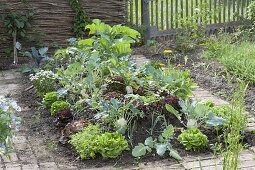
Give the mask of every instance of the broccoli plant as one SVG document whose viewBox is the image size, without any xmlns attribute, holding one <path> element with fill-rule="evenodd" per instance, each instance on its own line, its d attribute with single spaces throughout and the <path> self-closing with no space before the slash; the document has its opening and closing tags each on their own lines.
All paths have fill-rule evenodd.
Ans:
<svg viewBox="0 0 255 170">
<path fill-rule="evenodd" d="M 162 156 L 167 152 L 165 151 L 169 151 L 169 155 L 175 159 L 178 160 L 182 160 L 182 159 L 178 153 L 172 146 L 170 142 L 173 137 L 174 133 L 174 128 L 172 125 L 168 125 L 157 139 L 153 139 L 152 137 L 148 137 L 145 141 L 145 143 L 140 143 L 132 150 L 132 154 L 133 156 L 138 158 L 142 156 L 146 155 L 147 152 L 151 152 L 153 150 L 151 149 L 156 149 L 156 153 L 160 156 Z"/>
</svg>

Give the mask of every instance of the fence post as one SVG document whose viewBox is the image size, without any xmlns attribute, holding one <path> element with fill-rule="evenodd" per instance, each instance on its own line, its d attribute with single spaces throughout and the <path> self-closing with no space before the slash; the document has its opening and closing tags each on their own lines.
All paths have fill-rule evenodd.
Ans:
<svg viewBox="0 0 255 170">
<path fill-rule="evenodd" d="M 150 18 L 149 3 L 150 0 L 142 0 L 142 26 L 145 28 L 144 33 L 144 40 L 146 44 L 147 42 L 150 38 Z"/>
</svg>

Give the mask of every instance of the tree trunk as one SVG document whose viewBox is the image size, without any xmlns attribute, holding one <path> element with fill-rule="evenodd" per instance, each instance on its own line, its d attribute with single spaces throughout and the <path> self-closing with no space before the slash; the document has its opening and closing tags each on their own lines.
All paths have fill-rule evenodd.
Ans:
<svg viewBox="0 0 255 170">
<path fill-rule="evenodd" d="M 14 54 L 14 60 L 13 64 L 16 65 L 18 64 L 18 58 L 16 45 L 17 41 L 17 30 L 15 29 L 13 36 L 13 46 L 14 50 L 13 48 L 14 52 L 13 50 Z"/>
</svg>

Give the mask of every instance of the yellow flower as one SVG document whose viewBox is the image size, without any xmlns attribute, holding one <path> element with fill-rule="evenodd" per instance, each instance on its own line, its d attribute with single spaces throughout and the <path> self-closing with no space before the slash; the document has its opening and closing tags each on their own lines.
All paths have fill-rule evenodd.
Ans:
<svg viewBox="0 0 255 170">
<path fill-rule="evenodd" d="M 175 67 L 178 68 L 182 68 L 184 65 L 179 64 Z"/>
<path fill-rule="evenodd" d="M 166 66 L 164 65 L 166 64 L 161 63 L 159 65 L 161 68 Z"/>
<path fill-rule="evenodd" d="M 172 50 L 164 50 L 164 54 L 171 54 L 172 52 Z"/>
</svg>

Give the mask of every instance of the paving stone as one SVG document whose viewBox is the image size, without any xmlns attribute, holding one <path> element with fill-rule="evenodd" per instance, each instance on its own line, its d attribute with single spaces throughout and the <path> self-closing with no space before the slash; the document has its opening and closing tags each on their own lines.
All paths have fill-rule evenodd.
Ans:
<svg viewBox="0 0 255 170">
<path fill-rule="evenodd" d="M 7 163 L 5 164 L 6 170 L 22 170 L 21 167 L 21 165 L 19 164 L 9 163 Z"/>
<path fill-rule="evenodd" d="M 21 73 L 16 70 L 6 70 L 8 71 L 3 71 L 2 73 L 4 77 L 4 79 L 8 80 L 13 79 L 20 79 L 22 75 L 21 74 Z"/>
<path fill-rule="evenodd" d="M 59 169 L 62 170 L 77 170 L 78 168 L 76 166 L 68 165 L 58 165 Z"/>
<path fill-rule="evenodd" d="M 58 168 L 55 162 L 46 162 L 44 163 L 40 163 L 39 166 L 41 170 L 58 170 Z"/>
<path fill-rule="evenodd" d="M 5 85 L 1 84 L 3 85 L 0 84 L 0 95 L 2 95 L 13 94 L 11 95 L 19 93 L 20 92 L 16 90 L 20 89 L 20 86 L 17 84 L 9 84 Z"/>
<path fill-rule="evenodd" d="M 9 159 L 5 156 L 2 157 L 4 163 L 18 162 L 19 161 L 16 153 L 10 153 L 10 159 Z"/>
<path fill-rule="evenodd" d="M 187 169 L 200 168 L 200 166 L 205 167 L 215 166 L 220 163 L 220 160 L 218 159 L 210 159 L 206 160 L 202 160 L 198 161 L 200 160 L 189 162 L 184 162 L 182 163 L 185 168 Z"/>
<path fill-rule="evenodd" d="M 37 164 L 38 162 L 36 157 L 32 151 L 33 150 L 28 150 L 30 149 L 23 151 L 19 153 L 18 154 L 19 158 L 23 165 L 24 164 Z"/>
<path fill-rule="evenodd" d="M 28 164 L 26 165 L 22 165 L 22 169 L 25 170 L 39 170 L 39 166 L 36 164 Z"/>
</svg>

